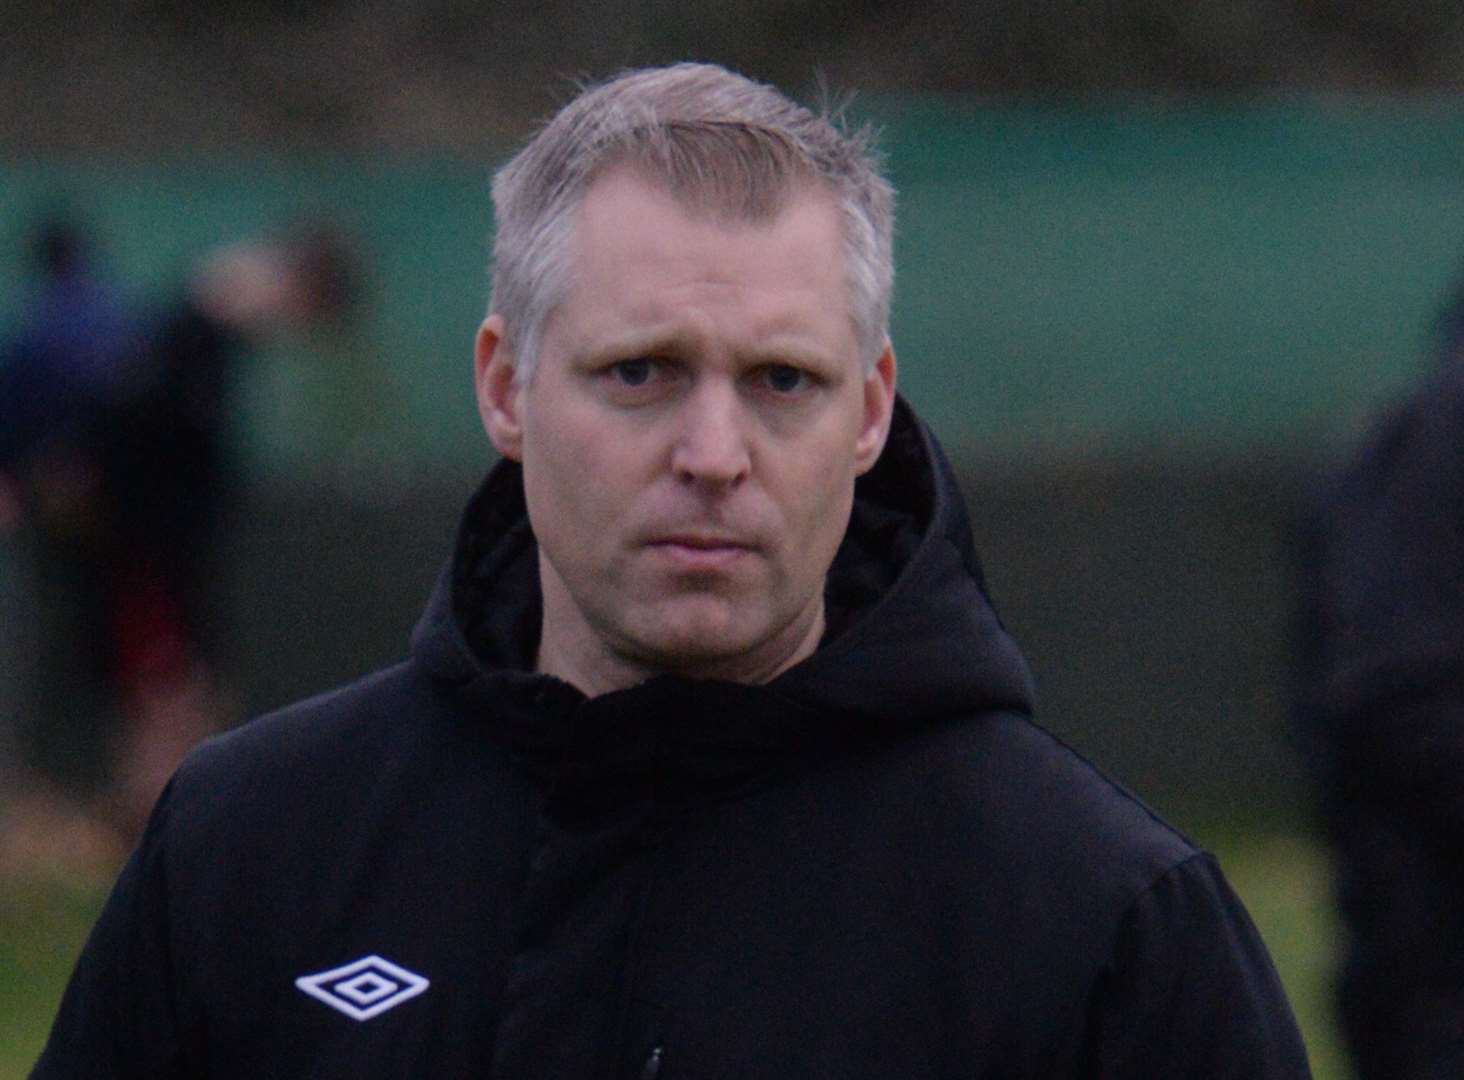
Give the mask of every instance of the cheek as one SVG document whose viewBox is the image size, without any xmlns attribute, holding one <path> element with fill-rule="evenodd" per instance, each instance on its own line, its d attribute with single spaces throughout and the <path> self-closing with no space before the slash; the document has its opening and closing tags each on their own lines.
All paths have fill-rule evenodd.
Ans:
<svg viewBox="0 0 1464 1080">
<path fill-rule="evenodd" d="M 573 425 L 565 424 L 556 429 L 557 434 L 545 439 L 526 439 L 523 457 L 524 485 L 529 514 L 537 535 L 560 559 L 588 558 L 597 541 L 608 540 L 616 522 L 632 500 L 626 488 L 626 464 L 607 441 L 584 437 Z"/>
<path fill-rule="evenodd" d="M 550 546 L 565 531 L 573 532 L 575 514 L 585 513 L 588 508 L 584 500 L 578 497 L 571 479 L 576 473 L 575 461 L 577 456 L 565 440 L 534 440 L 526 440 L 523 456 L 523 471 L 525 495 L 530 519 L 541 541 Z"/>
<path fill-rule="evenodd" d="M 822 465 L 794 470 L 785 475 L 781 498 L 790 535 L 795 542 L 790 553 L 792 558 L 811 567 L 816 565 L 819 573 L 823 572 L 846 531 L 852 502 L 854 471 L 850 460 L 809 455 L 804 460 L 812 462 L 822 461 Z"/>
</svg>

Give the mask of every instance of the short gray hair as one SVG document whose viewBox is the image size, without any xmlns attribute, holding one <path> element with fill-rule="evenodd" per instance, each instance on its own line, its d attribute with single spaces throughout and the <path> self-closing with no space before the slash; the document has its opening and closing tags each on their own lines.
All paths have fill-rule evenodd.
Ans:
<svg viewBox="0 0 1464 1080">
<path fill-rule="evenodd" d="M 774 89 L 712 64 L 686 64 L 630 71 L 581 92 L 495 175 L 492 191 L 497 223 L 490 309 L 504 318 L 506 343 L 516 357 L 518 379 L 528 381 L 537 363 L 545 321 L 569 290 L 572 278 L 571 245 L 575 213 L 592 183 L 611 165 L 629 162 L 665 185 L 679 200 L 735 220 L 766 220 L 776 214 L 799 183 L 811 180 L 825 185 L 838 203 L 844 226 L 851 315 L 865 368 L 871 371 L 887 340 L 893 269 L 894 188 L 882 175 L 869 129 L 847 131 L 838 116 L 810 111 Z"/>
</svg>

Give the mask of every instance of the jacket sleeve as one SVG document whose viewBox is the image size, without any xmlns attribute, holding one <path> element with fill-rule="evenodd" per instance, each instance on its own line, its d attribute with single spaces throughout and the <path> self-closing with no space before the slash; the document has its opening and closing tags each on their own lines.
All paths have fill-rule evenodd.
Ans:
<svg viewBox="0 0 1464 1080">
<path fill-rule="evenodd" d="M 31 1074 L 32 1080 L 59 1078 L 169 1078 L 204 1075 L 186 1062 L 180 1028 L 170 935 L 169 905 L 165 850 L 171 786 L 161 797 L 140 844 L 123 869 L 99 919 L 88 938 L 66 990 L 47 1043 Z"/>
<path fill-rule="evenodd" d="M 1204 1077 L 1210 1080 L 1294 1080 L 1310 1076 L 1304 1045 L 1275 970 L 1251 919 L 1209 855 L 1195 855 L 1161 877 L 1132 904 L 1118 930 L 1110 964 L 1093 1003 L 1093 1077 L 1108 1080 L 1166 1077 Z"/>
</svg>

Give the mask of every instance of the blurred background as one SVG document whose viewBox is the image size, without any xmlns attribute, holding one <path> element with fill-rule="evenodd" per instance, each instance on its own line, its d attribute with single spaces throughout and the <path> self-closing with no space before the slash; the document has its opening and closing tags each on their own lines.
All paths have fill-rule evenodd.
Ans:
<svg viewBox="0 0 1464 1080">
<path fill-rule="evenodd" d="M 465 2 L 119 2 L 68 7 L 13 0 L 0 11 L 0 344 L 24 339 L 42 307 L 44 229 L 64 221 L 95 287 L 72 328 L 110 311 L 135 413 L 170 370 L 158 358 L 182 311 L 229 331 L 210 355 L 209 520 L 190 542 L 184 614 L 91 586 L 100 503 L 72 497 L 60 560 L 16 481 L 0 531 L 0 1077 L 22 1075 L 38 1050 L 72 959 L 136 826 L 137 804 L 189 739 L 400 658 L 471 486 L 492 459 L 471 396 L 471 342 L 486 299 L 490 169 L 583 78 L 681 58 L 717 60 L 812 101 L 824 88 L 857 91 L 850 113 L 879 125 L 901 201 L 894 325 L 902 389 L 942 437 L 963 476 L 993 595 L 1036 670 L 1043 721 L 1221 856 L 1281 964 L 1321 1077 L 1349 1076 L 1328 994 L 1339 938 L 1306 772 L 1287 730 L 1294 519 L 1316 476 L 1431 364 L 1435 324 L 1464 261 L 1464 7 L 1440 0 L 1388 6 L 1357 0 L 875 2 Z M 291 306 L 312 241 L 326 234 L 342 287 L 333 305 Z M 101 658 L 126 624 L 173 627 L 172 666 Z M 82 460 L 108 442 L 78 440 L 63 490 L 128 490 Z"/>
</svg>

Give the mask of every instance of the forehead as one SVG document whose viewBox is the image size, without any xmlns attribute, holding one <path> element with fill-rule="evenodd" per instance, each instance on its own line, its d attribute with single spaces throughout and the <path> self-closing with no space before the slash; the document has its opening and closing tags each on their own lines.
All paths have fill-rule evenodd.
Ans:
<svg viewBox="0 0 1464 1080">
<path fill-rule="evenodd" d="M 697 199 L 684 199 L 629 166 L 609 170 L 592 184 L 577 211 L 572 236 L 571 307 L 632 307 L 652 302 L 705 299 L 730 293 L 764 308 L 770 304 L 789 309 L 817 308 L 819 313 L 848 323 L 848 296 L 843 223 L 838 202 L 820 183 L 808 181 L 792 186 L 772 213 L 750 217 L 728 213 Z"/>
<path fill-rule="evenodd" d="M 618 235 L 623 239 L 637 234 L 649 237 L 666 230 L 668 222 L 711 234 L 803 226 L 805 241 L 842 246 L 843 228 L 838 204 L 831 190 L 820 179 L 788 177 L 775 187 L 767 187 L 755 196 L 740 192 L 740 187 L 709 179 L 706 183 L 670 182 L 634 162 L 624 161 L 607 166 L 590 184 L 574 214 L 581 255 L 587 245 Z"/>
</svg>

